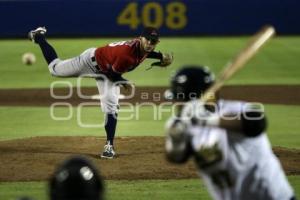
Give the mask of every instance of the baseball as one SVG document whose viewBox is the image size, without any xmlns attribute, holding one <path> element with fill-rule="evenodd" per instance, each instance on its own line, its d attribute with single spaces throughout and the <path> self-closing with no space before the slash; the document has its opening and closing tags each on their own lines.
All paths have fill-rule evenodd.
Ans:
<svg viewBox="0 0 300 200">
<path fill-rule="evenodd" d="M 22 63 L 26 65 L 31 65 L 35 63 L 36 62 L 36 58 L 34 54 L 29 52 L 25 53 L 22 55 Z"/>
</svg>

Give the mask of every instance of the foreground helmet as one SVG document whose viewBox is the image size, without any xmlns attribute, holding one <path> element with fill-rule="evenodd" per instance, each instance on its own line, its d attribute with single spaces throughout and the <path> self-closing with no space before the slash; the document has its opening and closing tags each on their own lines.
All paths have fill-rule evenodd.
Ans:
<svg viewBox="0 0 300 200">
<path fill-rule="evenodd" d="M 50 181 L 50 194 L 51 200 L 101 200 L 103 195 L 103 184 L 98 173 L 96 168 L 89 161 L 82 157 L 72 157 L 64 162 L 61 166 L 58 167 Z"/>
<path fill-rule="evenodd" d="M 169 91 L 169 98 L 172 99 L 180 101 L 187 101 L 198 98 L 200 97 L 202 93 L 212 85 L 214 81 L 214 74 L 210 71 L 208 67 L 196 66 L 185 66 L 178 70 L 175 74 L 171 79 L 171 87 Z"/>
</svg>

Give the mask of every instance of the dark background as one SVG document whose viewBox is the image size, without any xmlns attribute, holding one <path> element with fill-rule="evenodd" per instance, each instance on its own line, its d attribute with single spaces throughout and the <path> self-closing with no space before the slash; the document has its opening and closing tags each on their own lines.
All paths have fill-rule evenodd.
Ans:
<svg viewBox="0 0 300 200">
<path fill-rule="evenodd" d="M 174 1 L 165 0 L 155 1 L 149 1 L 141 0 L 137 1 L 117 0 L 0 0 L 0 37 L 26 37 L 28 31 L 39 26 L 46 26 L 48 29 L 48 35 L 60 37 L 103 36 L 129 36 L 138 35 L 144 26 L 153 24 L 160 29 L 161 34 L 165 36 L 180 36 L 185 35 L 189 36 L 206 35 L 243 35 L 252 34 L 258 30 L 262 25 L 269 24 L 275 26 L 278 34 L 290 34 L 288 35 L 300 34 L 300 25 L 299 21 L 300 17 L 300 0 L 196 0 Z M 179 20 L 186 19 L 186 25 L 176 28 L 168 26 L 166 22 L 171 12 L 167 10 L 174 4 L 179 4 L 187 10 L 178 18 L 173 18 L 175 24 Z M 135 28 L 125 24 L 118 24 L 117 20 L 120 15 L 128 6 L 132 6 L 130 12 L 135 14 L 138 21 Z M 177 12 L 176 9 L 172 11 L 171 15 Z M 132 17 L 127 18 L 131 21 Z M 156 23 L 158 21 L 162 23 Z"/>
</svg>

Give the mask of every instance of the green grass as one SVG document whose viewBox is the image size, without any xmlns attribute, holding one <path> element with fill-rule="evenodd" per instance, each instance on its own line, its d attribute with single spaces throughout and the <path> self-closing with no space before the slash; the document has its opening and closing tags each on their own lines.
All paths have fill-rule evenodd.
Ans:
<svg viewBox="0 0 300 200">
<path fill-rule="evenodd" d="M 136 70 L 125 75 L 125 77 L 134 82 L 139 86 L 158 86 L 167 85 L 171 73 L 182 65 L 191 64 L 200 64 L 210 66 L 214 72 L 219 72 L 226 62 L 240 50 L 245 44 L 249 38 L 247 37 L 200 37 L 196 38 L 162 38 L 156 50 L 174 52 L 175 58 L 174 62 L 171 67 L 164 69 L 155 68 L 148 71 L 144 70 L 151 64 L 151 60 L 147 60 Z M 231 84 L 300 84 L 300 69 L 298 65 L 300 62 L 300 37 L 277 37 L 270 42 L 236 77 L 229 82 Z M 19 88 L 48 87 L 54 81 L 63 79 L 54 78 L 50 76 L 45 62 L 38 46 L 31 43 L 27 40 L 0 40 L 0 47 L 2 50 L 0 56 L 0 88 Z M 50 43 L 56 48 L 59 56 L 63 59 L 69 58 L 78 55 L 86 49 L 92 47 L 102 46 L 110 42 L 128 39 L 128 38 L 112 39 L 49 39 Z M 21 55 L 25 52 L 32 52 L 36 54 L 37 58 L 37 63 L 32 66 L 24 66 L 21 62 Z M 85 82 L 85 86 L 95 86 L 95 81 L 91 79 Z M 75 86 L 76 84 L 76 79 L 69 79 Z"/>
<path fill-rule="evenodd" d="M 54 108 L 54 115 L 57 117 L 67 117 L 72 112 L 74 113 L 70 119 L 61 121 L 52 119 L 50 113 L 50 108 L 26 107 L 0 107 L 0 139 L 7 139 L 37 136 L 55 136 L 59 135 L 74 136 L 105 136 L 104 128 L 100 125 L 104 123 L 104 117 L 99 107 L 87 107 L 83 108 L 80 115 L 78 115 L 78 108 L 76 107 L 70 109 L 66 108 Z M 149 106 L 145 107 L 142 107 L 139 112 L 135 107 L 132 113 L 124 113 L 122 112 L 129 108 L 123 108 L 120 113 L 117 130 L 117 136 L 142 136 L 146 135 L 151 136 L 163 135 L 163 131 L 164 123 L 168 114 L 164 114 L 162 120 L 153 120 L 154 110 Z M 78 122 L 81 121 L 83 125 L 90 125 L 90 127 L 81 127 Z M 94 126 L 99 126 L 101 127 L 92 127 Z"/>
<path fill-rule="evenodd" d="M 283 146 L 293 148 L 300 148 L 300 126 L 299 122 L 300 118 L 300 106 L 293 106 L 273 105 L 266 105 L 265 107 L 267 118 L 268 116 L 268 133 L 273 146 Z"/>
<path fill-rule="evenodd" d="M 166 200 L 172 199 L 176 200 L 189 199 L 211 199 L 204 185 L 201 180 L 195 179 L 189 179 L 187 180 L 152 180 L 130 181 L 106 181 L 106 192 L 107 200 L 130 200 L 134 199 L 145 200 L 151 200 L 155 199 Z M 20 196 L 28 196 L 32 197 L 37 200 L 47 200 L 47 183 L 43 182 L 17 182 L 13 183 L 0 183 L 0 200 L 14 200 Z M 297 197 L 300 197 L 300 176 L 289 176 L 288 178 L 291 184 L 295 191 Z"/>
<path fill-rule="evenodd" d="M 200 37 L 196 38 L 162 38 L 157 50 L 174 52 L 175 60 L 171 67 L 164 69 L 155 68 L 149 71 L 144 70 L 151 64 L 151 60 L 147 60 L 135 71 L 125 74 L 125 78 L 131 80 L 138 86 L 166 86 L 172 73 L 182 65 L 191 64 L 200 64 L 210 66 L 215 73 L 219 72 L 227 61 L 243 47 L 247 41 L 248 37 Z M 270 42 L 244 69 L 231 80 L 228 84 L 300 84 L 300 70 L 299 66 L 300 60 L 300 37 L 277 37 Z M 0 107 L 0 140 L 38 136 L 54 136 L 58 135 L 73 136 L 105 136 L 104 128 L 83 128 L 78 125 L 77 108 L 72 108 L 73 115 L 70 120 L 58 121 L 51 120 L 49 108 L 25 107 Z M 77 79 L 63 79 L 51 77 L 39 48 L 26 40 L 0 40 L 0 88 L 48 88 L 53 81 L 70 80 L 75 87 Z M 108 199 L 116 200 L 135 199 L 143 200 L 150 199 L 210 199 L 202 182 L 197 179 L 190 180 L 162 180 L 126 181 L 107 181 L 107 193 Z M 300 126 L 298 122 L 300 118 L 300 106 L 292 106 L 266 105 L 266 110 L 269 120 L 269 126 L 268 133 L 273 146 L 281 146 L 291 148 L 300 148 Z M 163 136 L 163 129 L 165 121 L 169 114 L 164 113 L 161 120 L 153 120 L 153 109 L 144 106 L 141 110 L 139 120 L 119 121 L 117 133 L 118 136 L 141 136 L 146 135 Z M 46 193 L 47 186 L 45 182 L 22 182 L 8 183 L 0 182 L 0 200 L 14 200 L 19 196 L 28 195 L 37 200 L 47 200 Z M 53 45 L 62 59 L 68 58 L 78 55 L 87 48 L 101 46 L 113 41 L 118 41 L 123 39 L 109 39 L 53 39 L 49 40 Z M 81 117 L 83 124 L 98 125 L 104 120 L 99 107 L 84 108 Z M 34 52 L 38 58 L 36 64 L 32 66 L 26 66 L 21 63 L 21 55 L 26 52 Z M 300 196 L 300 176 L 290 176 L 289 179 L 299 199 Z M 56 116 L 63 117 L 69 115 L 69 109 L 59 108 L 54 110 Z M 87 79 L 82 83 L 86 86 L 95 86 L 95 80 Z M 121 113 L 120 117 L 130 117 L 129 113 Z"/>
<path fill-rule="evenodd" d="M 65 117 L 69 115 L 72 110 L 73 114 L 70 120 L 58 121 L 52 119 L 50 115 L 50 108 L 24 107 L 0 107 L 0 140 L 26 137 L 39 136 L 105 136 L 104 128 L 98 127 L 80 127 L 78 124 L 79 120 L 85 125 L 99 126 L 104 121 L 102 113 L 98 107 L 87 107 L 83 108 L 79 116 L 77 106 L 71 109 L 61 108 L 55 108 L 54 113 L 56 117 Z M 268 134 L 273 146 L 279 146 L 293 148 L 300 148 L 300 133 L 299 135 L 300 125 L 298 122 L 300 118 L 300 106 L 266 105 L 265 109 L 269 120 Z M 170 115 L 168 112 L 163 113 L 160 119 L 151 106 L 145 106 L 138 109 L 134 106 L 130 112 L 129 107 L 122 107 L 119 118 L 117 130 L 117 136 L 163 136 L 164 124 L 166 120 Z"/>
</svg>

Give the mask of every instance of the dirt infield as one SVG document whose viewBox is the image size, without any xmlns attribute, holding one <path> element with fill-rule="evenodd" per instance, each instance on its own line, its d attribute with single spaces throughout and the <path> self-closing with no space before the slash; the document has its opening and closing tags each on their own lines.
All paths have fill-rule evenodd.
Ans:
<svg viewBox="0 0 300 200">
<path fill-rule="evenodd" d="M 55 166 L 60 162 L 70 155 L 79 154 L 87 156 L 94 161 L 96 165 L 100 168 L 102 174 L 106 179 L 123 180 L 152 179 L 174 179 L 193 178 L 197 177 L 195 168 L 192 160 L 183 166 L 177 166 L 166 162 L 164 155 L 164 139 L 161 137 L 131 137 L 117 138 L 116 143 L 116 150 L 119 155 L 115 160 L 102 160 L 97 153 L 101 152 L 106 139 L 98 137 L 35 137 L 31 138 L 6 141 L 0 141 L 0 182 L 5 181 L 35 181 L 46 180 L 53 172 Z M 300 86 L 273 86 L 259 86 L 230 86 L 224 87 L 221 91 L 221 97 L 229 99 L 243 100 L 273 104 L 300 105 Z M 99 102 L 99 100 L 83 99 L 78 96 L 76 92 L 72 94 L 70 98 L 66 99 L 56 99 L 51 96 L 50 89 L 0 89 L 0 106 L 49 106 L 53 103 L 58 102 L 68 102 L 75 106 L 83 102 Z M 281 161 L 287 174 L 292 175 L 296 175 L 300 174 L 300 150 L 287 149 L 278 147 L 273 149 Z M 121 100 L 133 103 L 150 102 L 159 104 L 164 101 L 163 94 L 166 89 L 165 87 L 140 87 L 136 89 L 134 97 L 126 100 Z M 90 96 L 98 93 L 97 88 L 81 88 L 82 94 Z M 53 90 L 54 94 L 58 96 L 65 96 L 69 94 L 68 90 L 63 88 Z M 72 91 L 76 91 L 75 87 Z"/>
<path fill-rule="evenodd" d="M 86 156 L 94 161 L 101 171 L 102 175 L 107 179 L 122 180 L 153 179 L 171 179 L 194 178 L 198 177 L 192 160 L 183 166 L 178 166 L 167 163 L 164 156 L 164 137 L 131 137 L 117 138 L 116 142 L 118 157 L 113 160 L 106 160 L 100 159 L 97 153 L 101 151 L 105 141 L 104 138 L 96 137 L 35 137 L 31 138 L 6 141 L 0 141 L 0 181 L 35 181 L 46 180 L 53 172 L 55 166 L 69 156 L 75 154 L 80 154 Z M 300 151 L 282 148 L 274 148 L 274 151 L 281 161 L 287 174 L 292 175 L 300 174 Z"/>
<path fill-rule="evenodd" d="M 230 99 L 243 100 L 253 102 L 258 102 L 272 104 L 300 105 L 300 85 L 245 85 L 243 86 L 225 86 L 220 92 L 220 96 L 226 99 Z M 79 98 L 77 88 L 72 88 L 73 93 L 66 99 L 56 99 L 52 97 L 50 88 L 44 89 L 0 89 L 0 106 L 49 106 L 56 102 L 68 102 L 75 106 L 83 102 L 100 102 L 97 100 L 92 100 L 89 98 Z M 158 104 L 165 101 L 163 94 L 167 88 L 165 87 L 136 87 L 133 97 L 125 100 L 120 101 L 134 103 L 149 102 Z M 79 92 L 87 96 L 98 95 L 98 89 L 94 87 L 92 88 L 81 88 Z M 70 89 L 60 88 L 55 88 L 52 92 L 56 96 L 68 96 Z M 123 90 L 121 94 L 127 94 Z"/>
</svg>

